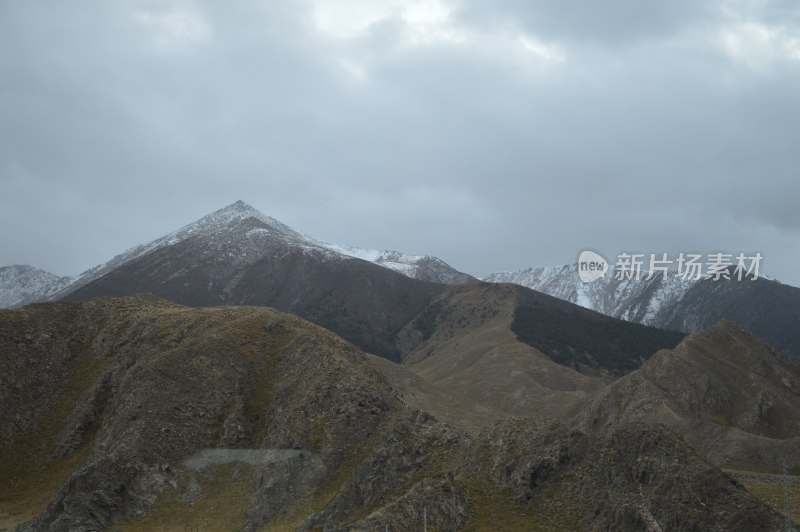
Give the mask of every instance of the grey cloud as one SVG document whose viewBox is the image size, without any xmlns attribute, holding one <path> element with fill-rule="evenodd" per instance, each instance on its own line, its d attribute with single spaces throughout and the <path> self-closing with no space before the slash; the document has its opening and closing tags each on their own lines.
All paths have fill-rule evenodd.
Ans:
<svg viewBox="0 0 800 532">
<path fill-rule="evenodd" d="M 718 10 L 719 4 L 715 2 L 680 0 L 665 2 L 654 0 L 617 0 L 601 2 L 589 0 L 576 0 L 568 2 L 550 2 L 546 0 L 472 0 L 464 3 L 459 14 L 466 20 L 480 24 L 492 19 L 495 23 L 518 25 L 540 36 L 579 43 L 594 43 L 621 44 L 664 37 L 694 25 L 702 24 L 711 19 Z"/>
<path fill-rule="evenodd" d="M 471 273 L 568 262 L 585 246 L 607 251 L 765 250 L 772 275 L 800 284 L 794 267 L 800 223 L 791 201 L 798 196 L 799 62 L 782 57 L 765 59 L 754 67 L 730 57 L 710 33 L 732 22 L 717 3 L 618 2 L 607 3 L 469 2 L 450 20 L 468 33 L 464 42 L 405 43 L 406 22 L 386 18 L 349 41 L 318 32 L 306 3 L 84 3 L 79 9 L 54 2 L 3 3 L 0 10 L 0 222 L 6 230 L 0 242 L 0 263 L 28 262 L 61 273 L 74 273 L 240 198 L 302 231 L 340 243 L 435 254 Z M 207 24 L 207 33 L 180 45 L 162 42 L 141 19 L 142 10 L 162 15 L 188 7 Z M 565 62 L 544 66 L 521 50 L 505 22 L 566 48 Z M 788 26 L 800 10 L 787 3 L 769 3 L 749 13 L 752 20 Z M 365 79 L 355 79 L 346 61 L 363 69 Z"/>
</svg>

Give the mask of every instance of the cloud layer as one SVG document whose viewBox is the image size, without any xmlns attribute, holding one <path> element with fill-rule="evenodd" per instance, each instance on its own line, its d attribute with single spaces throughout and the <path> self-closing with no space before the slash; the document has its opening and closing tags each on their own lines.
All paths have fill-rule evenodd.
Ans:
<svg viewBox="0 0 800 532">
<path fill-rule="evenodd" d="M 581 1 L 310 0 L 303 2 L 97 2 L 65 3 L 43 1 L 0 3 L 0 263 L 30 263 L 61 274 L 76 273 L 142 241 L 152 239 L 239 198 L 298 229 L 330 241 L 437 255 L 472 274 L 573 261 L 586 246 L 607 252 L 762 251 L 766 273 L 800 286 L 800 216 L 796 205 L 800 192 L 800 9 L 794 1 L 643 2 L 639 0 Z"/>
</svg>

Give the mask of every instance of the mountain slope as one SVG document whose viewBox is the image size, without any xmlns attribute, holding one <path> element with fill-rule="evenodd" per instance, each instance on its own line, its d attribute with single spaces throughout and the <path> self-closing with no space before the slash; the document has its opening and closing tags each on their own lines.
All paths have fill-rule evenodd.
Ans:
<svg viewBox="0 0 800 532">
<path fill-rule="evenodd" d="M 512 415 L 521 416 L 541 415 L 557 416 L 572 404 L 608 382 L 600 376 L 583 374 L 555 362 L 539 350 L 518 340 L 511 328 L 517 306 L 517 292 L 525 289 L 513 286 L 483 283 L 450 287 L 434 298 L 398 335 L 398 345 L 403 353 L 404 366 L 423 379 L 463 399 L 458 402 L 480 406 L 479 412 L 492 413 L 495 420 Z M 474 424 L 473 431 L 482 428 Z"/>
<path fill-rule="evenodd" d="M 183 529 L 304 530 L 411 530 L 421 528 L 424 514 L 430 527 L 441 530 L 498 529 L 557 530 L 595 526 L 617 530 L 640 530 L 645 522 L 676 529 L 731 530 L 777 529 L 782 518 L 692 452 L 677 436 L 662 429 L 637 425 L 626 426 L 608 437 L 572 431 L 551 423 L 511 421 L 488 430 L 475 440 L 406 405 L 364 353 L 322 328 L 270 309 L 247 307 L 185 308 L 145 295 L 132 298 L 102 298 L 79 304 L 49 303 L 0 313 L 0 392 L 4 405 L 0 417 L 0 526 L 36 530 L 104 529 L 114 524 L 125 530 Z"/>
<path fill-rule="evenodd" d="M 72 279 L 68 277 L 59 277 L 43 270 L 27 265 L 12 265 L 10 266 L 0 267 L 0 308 L 10 308 L 29 301 L 46 299 L 58 292 L 71 283 Z"/>
<path fill-rule="evenodd" d="M 660 348 L 673 346 L 680 341 L 681 335 L 616 320 L 519 286 L 507 284 L 474 283 L 448 287 L 434 297 L 398 334 L 397 345 L 402 354 L 403 366 L 421 381 L 403 375 L 391 381 L 406 394 L 408 402 L 472 433 L 477 433 L 491 421 L 511 416 L 560 416 L 575 404 L 612 380 L 611 375 L 635 368 Z M 429 385 L 447 395 L 431 405 Z M 577 343 L 586 337 L 592 341 Z M 535 307 L 536 312 L 525 312 Z"/>
<path fill-rule="evenodd" d="M 469 449 L 465 462 L 469 477 L 482 488 L 482 498 L 476 497 L 481 503 L 493 508 L 492 519 L 484 521 L 482 530 L 635 530 L 658 531 L 662 530 L 769 531 L 785 530 L 786 520 L 774 512 L 760 512 L 749 496 L 743 496 L 742 487 L 694 454 L 680 436 L 659 425 L 628 424 L 606 437 L 576 431 L 546 419 L 510 419 L 496 425 L 484 432 Z M 510 493 L 517 505 L 504 505 L 501 494 Z M 518 521 L 522 508 L 528 513 L 523 520 Z"/>
<path fill-rule="evenodd" d="M 315 520 L 310 509 L 324 510 L 330 523 L 350 520 L 376 501 L 399 495 L 412 486 L 413 477 L 458 442 L 458 435 L 430 418 L 417 416 L 398 401 L 379 373 L 369 367 L 366 355 L 329 332 L 296 318 L 266 308 L 189 309 L 149 297 L 101 299 L 81 304 L 45 304 L 0 313 L 0 394 L 4 404 L 0 417 L 0 520 L 9 515 L 22 520 L 38 515 L 35 530 L 98 529 L 125 518 L 143 529 L 185 527 L 194 523 L 215 529 L 253 528 L 294 515 Z M 389 451 L 401 458 L 412 452 L 408 446 L 421 446 L 429 451 L 408 463 L 376 461 L 375 454 Z M 355 483 L 362 469 L 373 468 L 369 489 Z"/>
<path fill-rule="evenodd" d="M 707 330 L 688 336 L 676 349 L 660 351 L 641 368 L 621 378 L 579 407 L 579 427 L 594 430 L 612 430 L 621 424 L 636 421 L 663 423 L 677 430 L 704 455 L 725 466 L 780 471 L 784 465 L 800 472 L 800 363 L 797 359 L 775 352 L 754 336 L 729 322 L 723 321 Z"/>
<path fill-rule="evenodd" d="M 417 319 L 410 325 L 418 332 L 412 354 L 406 355 L 406 360 L 417 363 L 448 339 L 486 327 L 486 323 L 500 324 L 520 342 L 541 351 L 556 363 L 589 373 L 622 374 L 636 368 L 660 348 L 674 346 L 683 338 L 682 334 L 625 322 L 529 289 L 511 284 L 484 283 L 449 287 L 432 301 Z"/>
<path fill-rule="evenodd" d="M 683 338 L 683 334 L 659 329 L 609 317 L 534 291 L 521 289 L 512 329 L 520 340 L 539 349 L 556 362 L 580 369 L 584 368 L 613 375 L 621 375 L 638 367 L 659 349 L 674 346 Z"/>
</svg>

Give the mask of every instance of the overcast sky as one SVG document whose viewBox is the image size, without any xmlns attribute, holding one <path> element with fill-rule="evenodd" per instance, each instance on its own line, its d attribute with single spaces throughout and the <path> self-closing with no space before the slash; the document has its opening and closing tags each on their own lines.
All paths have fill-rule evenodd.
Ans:
<svg viewBox="0 0 800 532">
<path fill-rule="evenodd" d="M 765 273 L 800 286 L 800 4 L 795 0 L 764 1 L 526 0 L 344 0 L 205 2 L 0 0 L 0 264 L 28 263 L 59 274 L 75 274 L 137 244 L 154 239 L 239 198 L 305 233 L 337 243 L 438 255 L 459 269 L 481 276 L 494 271 L 571 262 L 587 246 L 612 257 L 619 251 L 664 252 L 761 251 Z"/>
</svg>

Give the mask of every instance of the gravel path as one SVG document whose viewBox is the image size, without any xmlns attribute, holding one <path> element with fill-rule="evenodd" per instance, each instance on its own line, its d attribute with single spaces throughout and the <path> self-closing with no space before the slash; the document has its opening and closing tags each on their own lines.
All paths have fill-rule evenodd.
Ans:
<svg viewBox="0 0 800 532">
<path fill-rule="evenodd" d="M 201 450 L 181 462 L 182 466 L 188 469 L 197 471 L 212 465 L 231 463 L 243 463 L 251 465 L 264 465 L 287 462 L 295 458 L 308 459 L 315 458 L 314 454 L 307 451 L 288 449 L 247 449 L 214 448 Z"/>
</svg>

